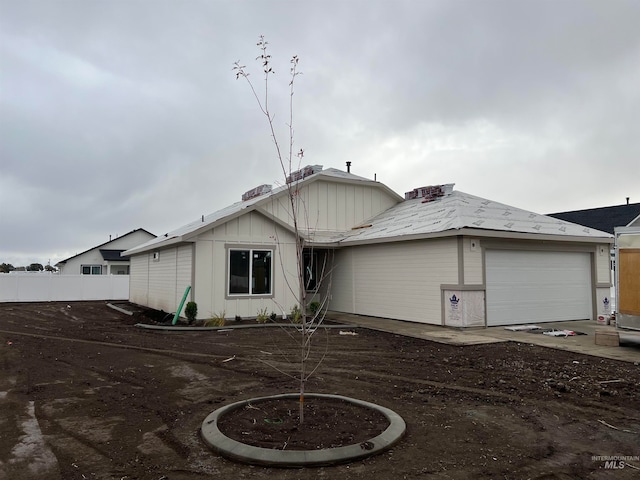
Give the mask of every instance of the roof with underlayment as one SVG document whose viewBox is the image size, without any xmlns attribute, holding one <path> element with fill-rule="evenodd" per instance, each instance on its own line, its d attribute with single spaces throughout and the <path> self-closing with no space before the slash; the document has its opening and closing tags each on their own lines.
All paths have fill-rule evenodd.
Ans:
<svg viewBox="0 0 640 480">
<path fill-rule="evenodd" d="M 326 245 L 352 245 L 363 243 L 397 241 L 417 238 L 450 235 L 464 229 L 474 229 L 480 232 L 502 232 L 506 234 L 525 234 L 529 238 L 533 235 L 550 235 L 559 240 L 572 240 L 576 237 L 590 241 L 601 239 L 605 242 L 612 242 L 613 236 L 607 233 L 547 216 L 524 210 L 458 191 L 453 191 L 453 184 L 433 187 L 442 192 L 442 196 L 404 200 L 370 220 L 347 231 L 317 231 L 305 236 L 310 243 Z M 255 209 L 286 191 L 287 185 L 276 188 L 268 193 L 236 203 L 158 237 L 144 244 L 124 252 L 130 255 L 186 241 L 201 231 L 215 227 L 245 213 Z M 299 181 L 299 185 L 326 177 L 337 181 L 366 182 L 377 185 L 397 195 L 381 183 L 340 170 L 330 168 L 313 174 Z"/>
<path fill-rule="evenodd" d="M 458 191 L 452 191 L 442 197 L 427 201 L 423 198 L 406 200 L 391 208 L 362 225 L 345 234 L 339 243 L 346 244 L 371 241 L 400 240 L 404 237 L 417 237 L 464 229 L 473 229 L 528 234 L 551 235 L 565 237 L 608 238 L 613 238 L 607 233 L 547 216 L 524 210 Z"/>
</svg>

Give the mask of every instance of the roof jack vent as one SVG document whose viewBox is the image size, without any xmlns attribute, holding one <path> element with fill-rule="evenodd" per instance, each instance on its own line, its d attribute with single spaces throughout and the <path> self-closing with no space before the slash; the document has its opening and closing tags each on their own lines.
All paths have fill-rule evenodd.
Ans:
<svg viewBox="0 0 640 480">
<path fill-rule="evenodd" d="M 445 184 L 441 185 L 436 185 L 420 187 L 405 193 L 405 200 L 421 198 L 423 199 L 423 203 L 430 202 L 449 195 L 452 193 L 454 184 Z"/>
<path fill-rule="evenodd" d="M 273 189 L 271 185 L 264 184 L 250 190 L 246 192 L 242 195 L 242 201 L 246 201 L 253 198 L 261 196 L 268 193 Z"/>
<path fill-rule="evenodd" d="M 318 172 L 322 171 L 323 167 L 322 165 L 308 165 L 299 170 L 296 171 L 287 176 L 286 183 L 289 184 L 303 179 Z"/>
<path fill-rule="evenodd" d="M 347 173 L 350 173 L 351 163 L 351 161 L 347 161 L 346 164 L 347 169 Z"/>
</svg>

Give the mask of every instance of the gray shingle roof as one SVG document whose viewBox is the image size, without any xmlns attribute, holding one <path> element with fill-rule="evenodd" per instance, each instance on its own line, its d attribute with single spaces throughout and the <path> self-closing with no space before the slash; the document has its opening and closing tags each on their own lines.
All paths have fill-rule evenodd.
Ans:
<svg viewBox="0 0 640 480">
<path fill-rule="evenodd" d="M 586 226 L 613 234 L 615 227 L 623 227 L 628 225 L 640 215 L 640 203 L 624 205 L 563 212 L 549 214 L 549 216 L 571 222 Z"/>
</svg>

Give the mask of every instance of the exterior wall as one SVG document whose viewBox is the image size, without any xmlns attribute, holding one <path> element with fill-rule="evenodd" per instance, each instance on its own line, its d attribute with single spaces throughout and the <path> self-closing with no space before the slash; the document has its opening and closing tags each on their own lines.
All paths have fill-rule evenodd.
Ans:
<svg viewBox="0 0 640 480">
<path fill-rule="evenodd" d="M 326 231 L 342 231 L 347 230 L 375 216 L 396 204 L 397 200 L 381 189 L 371 185 L 363 185 L 319 180 L 307 185 L 302 186 L 298 194 L 299 204 L 299 220 L 301 224 L 301 231 L 311 230 Z M 290 223 L 290 206 L 286 194 L 275 202 L 265 205 L 265 209 L 269 214 L 273 214 L 283 222 Z"/>
<path fill-rule="evenodd" d="M 130 276 L 129 299 L 132 302 L 141 305 L 148 306 L 149 280 L 149 264 L 152 254 L 150 253 L 146 253 L 135 256 L 132 256 L 130 260 Z"/>
<path fill-rule="evenodd" d="M 192 259 L 192 244 L 187 244 L 152 252 L 131 256 L 131 264 L 130 301 L 159 310 L 170 312 L 175 312 L 178 307 L 187 286 L 191 285 Z M 154 253 L 157 253 L 157 258 L 154 258 Z"/>
<path fill-rule="evenodd" d="M 82 265 L 103 265 L 102 274 L 110 274 L 107 267 L 108 263 L 115 265 L 128 266 L 129 262 L 125 260 L 116 262 L 105 262 L 99 250 L 101 249 L 114 250 L 124 250 L 132 248 L 152 239 L 154 236 L 143 230 L 136 230 L 74 257 L 67 260 L 60 268 L 60 274 L 67 275 L 77 275 L 82 273 Z M 117 266 L 113 270 L 113 274 L 118 270 Z"/>
<path fill-rule="evenodd" d="M 194 301 L 198 304 L 198 318 L 205 318 L 224 312 L 226 318 L 243 317 L 255 317 L 259 309 L 265 308 L 270 312 L 281 314 L 290 310 L 296 302 L 296 297 L 287 284 L 297 289 L 297 277 L 295 243 L 293 235 L 289 232 L 275 226 L 272 220 L 254 211 L 232 220 L 221 226 L 199 235 L 196 242 L 195 281 Z M 243 296 L 237 297 L 227 295 L 228 261 L 228 248 L 234 246 L 252 248 L 274 248 L 274 257 L 272 263 L 272 271 L 273 279 L 271 296 Z"/>
<path fill-rule="evenodd" d="M 484 283 L 483 268 L 482 241 L 478 238 L 474 238 L 464 237 L 462 243 L 463 273 L 463 279 L 460 279 L 462 284 L 467 285 L 481 285 Z"/>
<path fill-rule="evenodd" d="M 332 274 L 332 291 L 330 301 L 330 309 L 335 311 L 355 313 L 354 285 L 353 258 L 355 248 L 345 248 L 336 251 L 335 255 L 334 268 Z"/>
<path fill-rule="evenodd" d="M 333 281 L 333 295 L 330 308 L 337 311 L 440 325 L 442 321 L 441 284 L 456 284 L 458 280 L 458 253 L 457 238 L 452 238 L 358 246 L 345 248 L 338 253 Z M 351 300 L 349 293 L 352 289 Z"/>
<path fill-rule="evenodd" d="M 595 260 L 596 284 L 603 284 L 603 287 L 610 287 L 612 281 L 610 263 L 610 246 L 605 244 L 601 245 L 597 245 L 596 249 Z"/>
</svg>

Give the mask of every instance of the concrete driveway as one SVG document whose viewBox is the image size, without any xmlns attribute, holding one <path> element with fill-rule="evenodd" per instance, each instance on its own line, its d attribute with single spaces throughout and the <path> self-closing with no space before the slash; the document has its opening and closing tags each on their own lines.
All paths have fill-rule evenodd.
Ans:
<svg viewBox="0 0 640 480">
<path fill-rule="evenodd" d="M 543 329 L 566 330 L 582 333 L 584 335 L 564 336 L 552 336 L 532 332 L 506 330 L 504 326 L 460 329 L 396 320 L 340 313 L 331 311 L 327 319 L 347 324 L 448 344 L 457 345 L 466 345 L 512 341 L 532 344 L 606 358 L 636 363 L 640 364 L 640 332 L 617 329 L 613 326 L 599 324 L 594 321 L 547 322 L 535 324 Z M 595 339 L 596 331 L 603 332 L 618 333 L 620 340 L 620 346 L 608 346 L 596 345 Z"/>
</svg>

